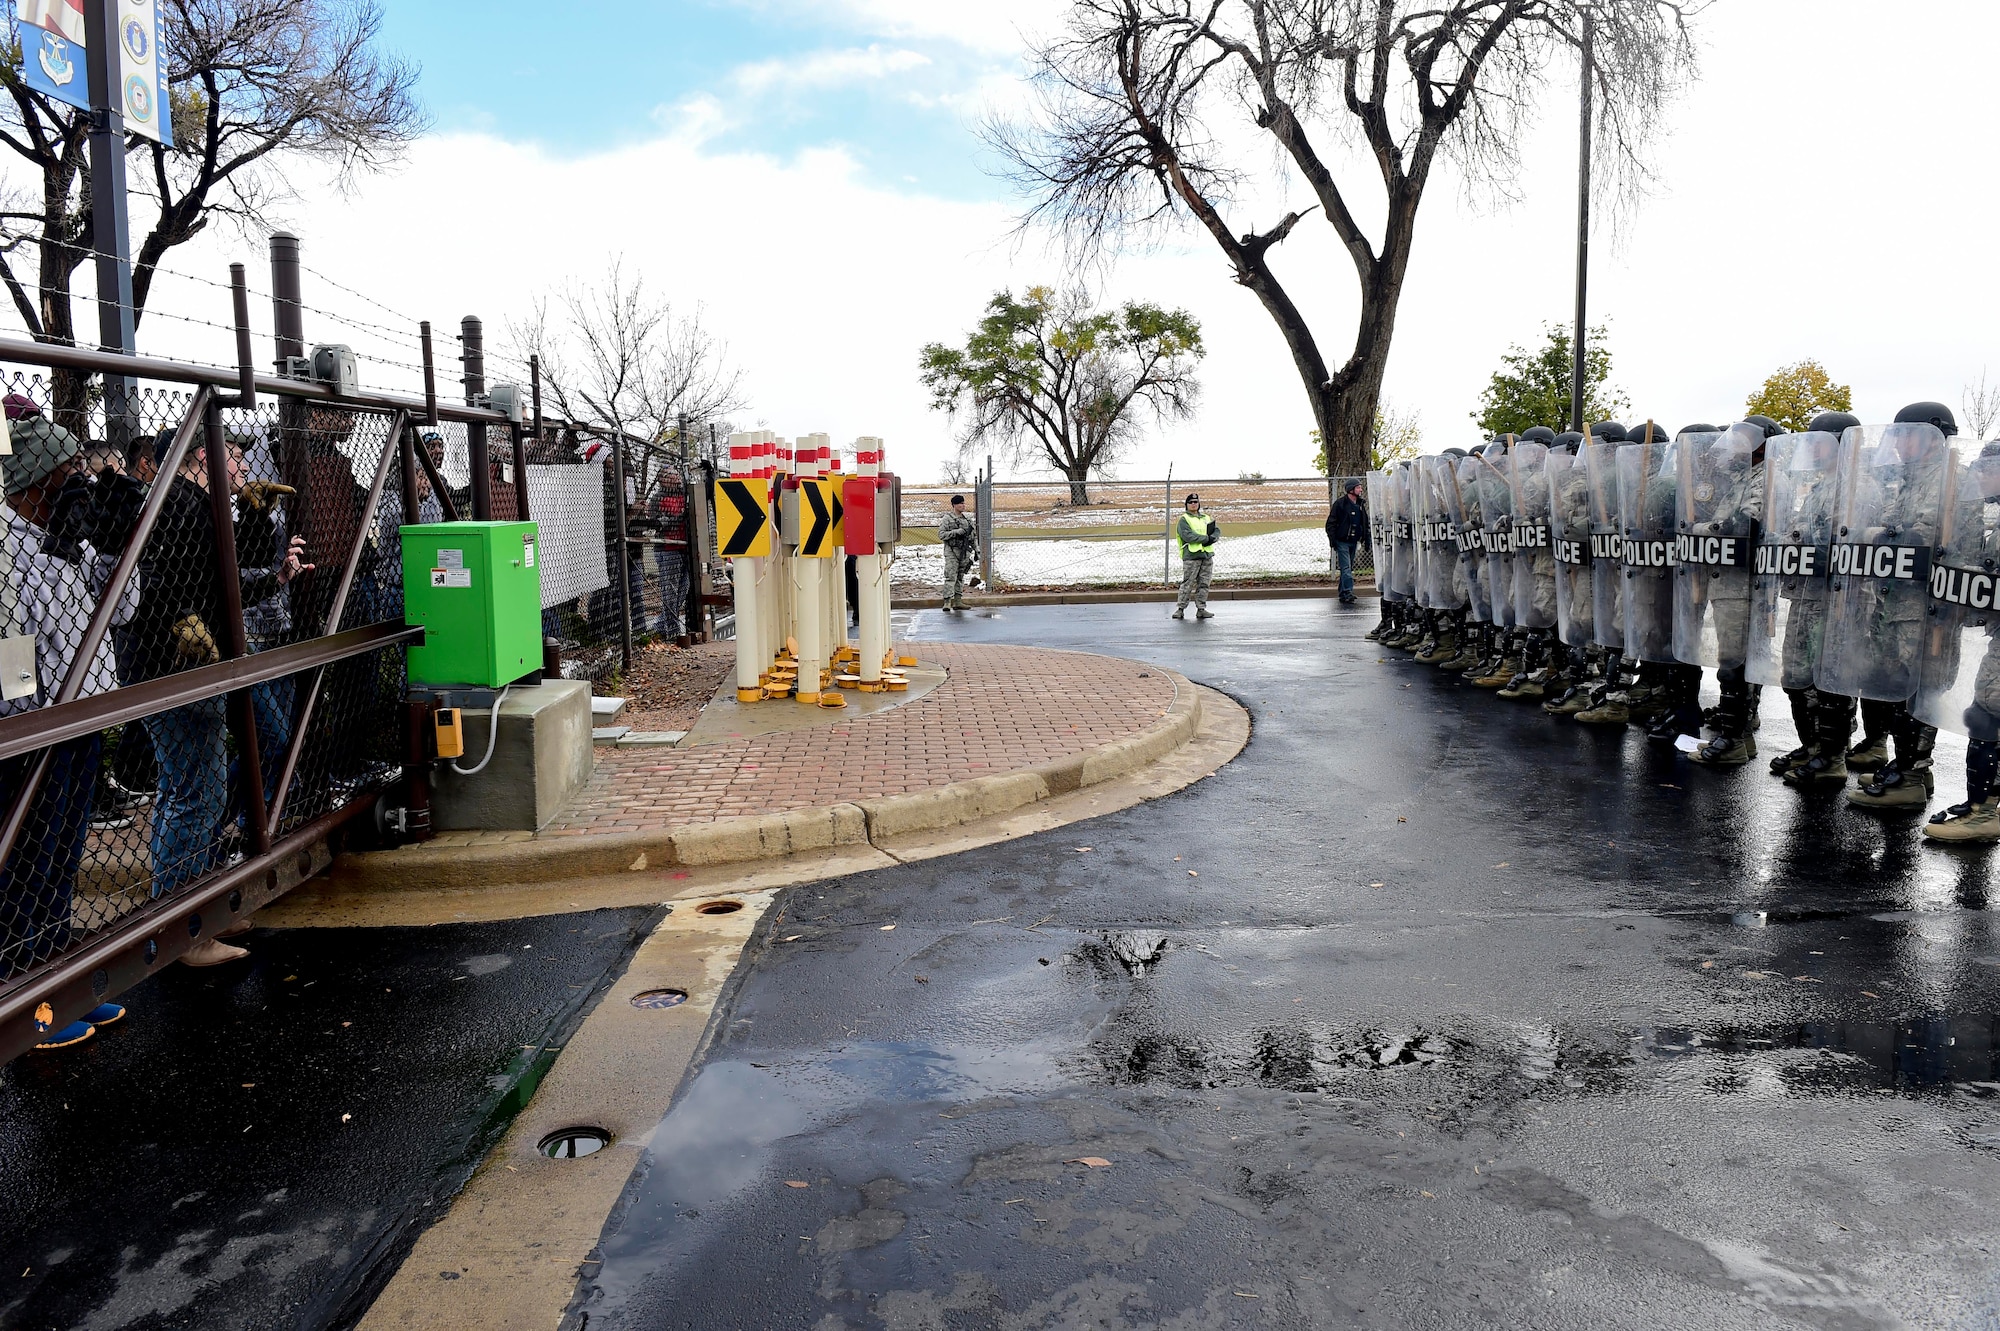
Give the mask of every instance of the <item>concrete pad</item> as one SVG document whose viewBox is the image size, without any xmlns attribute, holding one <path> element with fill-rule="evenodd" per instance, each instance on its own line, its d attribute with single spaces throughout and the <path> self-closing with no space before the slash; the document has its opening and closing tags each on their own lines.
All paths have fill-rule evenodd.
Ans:
<svg viewBox="0 0 2000 1331">
<path fill-rule="evenodd" d="M 600 725 L 607 724 L 615 720 L 622 712 L 626 705 L 626 698 L 592 696 L 591 701 L 591 712 L 594 723 Z"/>
<path fill-rule="evenodd" d="M 617 739 L 617 748 L 630 748 L 671 747 L 680 743 L 687 735 L 688 731 L 630 731 Z"/>
<path fill-rule="evenodd" d="M 593 768 L 589 684 L 578 681 L 548 681 L 538 686 L 513 688 L 501 704 L 498 735 L 490 763 L 475 775 L 462 775 L 446 763 L 435 770 L 432 806 L 433 824 L 439 830 L 539 830 L 555 818 L 587 781 Z M 463 716 L 466 756 L 456 761 L 465 766 L 477 765 L 486 753 L 490 712 L 467 710 Z"/>
</svg>

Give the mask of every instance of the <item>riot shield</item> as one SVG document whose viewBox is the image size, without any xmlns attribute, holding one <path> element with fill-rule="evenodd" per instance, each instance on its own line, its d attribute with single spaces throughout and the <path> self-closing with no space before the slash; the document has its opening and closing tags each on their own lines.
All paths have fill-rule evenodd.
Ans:
<svg viewBox="0 0 2000 1331">
<path fill-rule="evenodd" d="M 1827 432 L 1779 435 L 1768 442 L 1764 468 L 1766 495 L 1752 567 L 1750 630 L 1745 672 L 1750 682 L 1797 690 L 1811 687 L 1823 632 L 1839 438 Z"/>
<path fill-rule="evenodd" d="M 1591 441 L 1582 449 L 1589 510 L 1590 569 L 1593 609 L 1593 635 L 1597 645 L 1623 652 L 1625 639 L 1623 585 L 1626 579 L 1623 558 L 1623 531 L 1620 512 L 1617 455 L 1620 443 Z"/>
<path fill-rule="evenodd" d="M 1483 509 L 1479 496 L 1479 473 L 1483 465 L 1477 457 L 1444 460 L 1455 463 L 1449 476 L 1455 525 L 1455 537 L 1466 589 L 1468 607 L 1474 622 L 1491 624 L 1493 612 L 1486 555 Z"/>
<path fill-rule="evenodd" d="M 1457 610 L 1465 604 L 1464 585 L 1457 552 L 1449 498 L 1451 457 L 1427 456 L 1416 460 L 1416 477 L 1419 603 L 1428 609 Z"/>
<path fill-rule="evenodd" d="M 1514 581 L 1513 604 L 1518 626 L 1541 630 L 1557 626 L 1555 571 L 1551 546 L 1550 495 L 1547 478 L 1547 445 L 1533 441 L 1517 441 L 1512 449 L 1509 481 L 1515 517 L 1512 529 Z"/>
<path fill-rule="evenodd" d="M 1494 442 L 1474 452 L 1479 464 L 1476 472 L 1486 549 L 1485 553 L 1494 624 L 1513 629 L 1517 624 L 1513 593 L 1515 588 L 1512 539 L 1513 501 L 1510 478 L 1511 462 L 1507 442 Z"/>
<path fill-rule="evenodd" d="M 1674 649 L 1677 660 L 1711 669 L 1742 665 L 1747 654 L 1752 548 L 1763 495 L 1763 475 L 1756 453 L 1766 438 L 1761 427 L 1740 422 L 1719 433 L 1682 434 L 1676 441 L 1676 553 L 1674 575 Z"/>
<path fill-rule="evenodd" d="M 1387 599 L 1397 599 L 1390 587 L 1390 552 L 1389 529 L 1393 520 L 1394 504 L 1387 471 L 1371 470 L 1365 480 L 1370 532 L 1371 553 L 1378 591 Z"/>
<path fill-rule="evenodd" d="M 1393 506 L 1392 519 L 1389 526 L 1389 589 L 1398 599 L 1413 600 L 1415 593 L 1415 548 L 1413 526 L 1412 469 L 1408 461 L 1400 461 L 1388 469 L 1388 487 Z"/>
<path fill-rule="evenodd" d="M 1927 611 L 1931 557 L 1940 537 L 1952 451 L 1945 436 L 1929 423 L 1898 423 L 1889 426 L 1852 427 L 1842 435 L 1825 628 L 1815 675 L 1815 687 L 1832 694 L 1889 702 L 1909 701 L 1917 689 Z"/>
<path fill-rule="evenodd" d="M 1565 445 L 1548 451 L 1546 467 L 1550 499 L 1550 553 L 1553 561 L 1559 639 L 1567 646 L 1580 649 L 1592 645 L 1594 628 L 1594 594 L 1591 559 L 1591 509 L 1587 470 L 1579 446 Z"/>
<path fill-rule="evenodd" d="M 1947 487 L 1938 555 L 1932 566 L 1918 690 L 1910 709 L 1919 719 L 1977 740 L 2000 741 L 2000 446 L 1988 445 L 1978 455 L 1954 465 Z"/>
<path fill-rule="evenodd" d="M 1673 583 L 1676 471 L 1673 442 L 1622 443 L 1617 455 L 1624 583 L 1624 652 L 1631 660 L 1669 664 L 1677 660 L 1673 652 Z"/>
</svg>

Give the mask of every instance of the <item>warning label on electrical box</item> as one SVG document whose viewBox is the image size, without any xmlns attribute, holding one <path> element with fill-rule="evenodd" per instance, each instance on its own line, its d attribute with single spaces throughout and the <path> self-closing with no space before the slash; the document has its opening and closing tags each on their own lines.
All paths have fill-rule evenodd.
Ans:
<svg viewBox="0 0 2000 1331">
<path fill-rule="evenodd" d="M 536 565 L 536 549 L 535 542 L 532 536 L 524 536 L 524 566 L 533 569 Z"/>
<path fill-rule="evenodd" d="M 470 588 L 472 584 L 471 571 L 461 568 L 436 568 L 431 571 L 431 587 L 436 588 Z"/>
</svg>

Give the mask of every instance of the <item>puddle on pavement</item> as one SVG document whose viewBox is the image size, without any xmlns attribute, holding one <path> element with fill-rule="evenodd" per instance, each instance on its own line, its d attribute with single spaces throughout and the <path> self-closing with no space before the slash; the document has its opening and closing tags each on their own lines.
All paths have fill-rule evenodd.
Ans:
<svg viewBox="0 0 2000 1331">
<path fill-rule="evenodd" d="M 1515 1095 L 1603 1094 L 1832 1096 L 1893 1092 L 1913 1094 L 1958 1091 L 1984 1096 L 2000 1093 L 2000 1020 L 1984 1015 L 1920 1019 L 1898 1023 L 1810 1022 L 1760 1027 L 1654 1027 L 1620 1031 L 1547 1028 L 1442 1031 L 1263 1029 L 1230 1044 L 1206 1034 L 1148 1031 L 1124 1033 L 1114 1024 L 1094 1045 L 1097 1078 L 1115 1085 L 1164 1085 L 1186 1090 L 1249 1087 L 1359 1095 L 1391 1094 L 1398 1081 L 1430 1086 L 1413 1094 L 1445 1094 L 1439 1079 L 1512 1084 Z"/>
</svg>

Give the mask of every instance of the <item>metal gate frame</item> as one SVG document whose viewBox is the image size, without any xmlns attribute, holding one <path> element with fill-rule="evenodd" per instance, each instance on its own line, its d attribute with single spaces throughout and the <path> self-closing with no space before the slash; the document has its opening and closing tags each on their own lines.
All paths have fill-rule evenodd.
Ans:
<svg viewBox="0 0 2000 1331">
<path fill-rule="evenodd" d="M 52 759 L 52 746 L 116 725 L 206 699 L 228 698 L 230 727 L 243 763 L 247 846 L 243 858 L 129 913 L 52 958 L 0 982 L 0 1063 L 37 1044 L 43 1032 L 72 1021 L 328 867 L 344 827 L 371 809 L 383 783 L 358 790 L 351 799 L 290 833 L 273 839 L 294 780 L 320 680 L 329 666 L 387 647 L 421 643 L 424 631 L 392 620 L 339 632 L 339 626 L 393 458 L 399 457 L 406 513 L 415 513 L 415 474 L 421 465 L 449 511 L 449 492 L 424 451 L 413 446 L 411 422 L 448 420 L 508 429 L 519 451 L 520 427 L 496 410 L 379 391 L 340 393 L 320 382 L 256 374 L 249 361 L 247 322 L 239 300 L 239 366 L 236 371 L 58 345 L 0 339 L 0 362 L 191 386 L 195 395 L 158 470 L 167 483 L 155 483 L 73 657 L 70 671 L 46 706 L 0 719 L 0 759 L 35 754 L 29 776 L 0 819 L 0 864 L 12 853 Z M 303 405 L 316 402 L 390 417 L 391 424 L 352 546 L 345 553 L 331 607 L 317 635 L 251 656 L 245 638 L 220 412 L 225 408 L 253 409 L 259 392 Z M 83 698 L 79 695 L 123 590 L 134 575 L 173 478 L 199 433 L 207 445 L 211 503 L 215 503 L 218 572 L 230 617 L 223 661 Z M 310 670 L 315 672 L 287 746 L 274 796 L 267 807 L 249 690 L 258 683 Z M 483 447 L 472 458 L 476 474 L 486 467 Z"/>
</svg>

